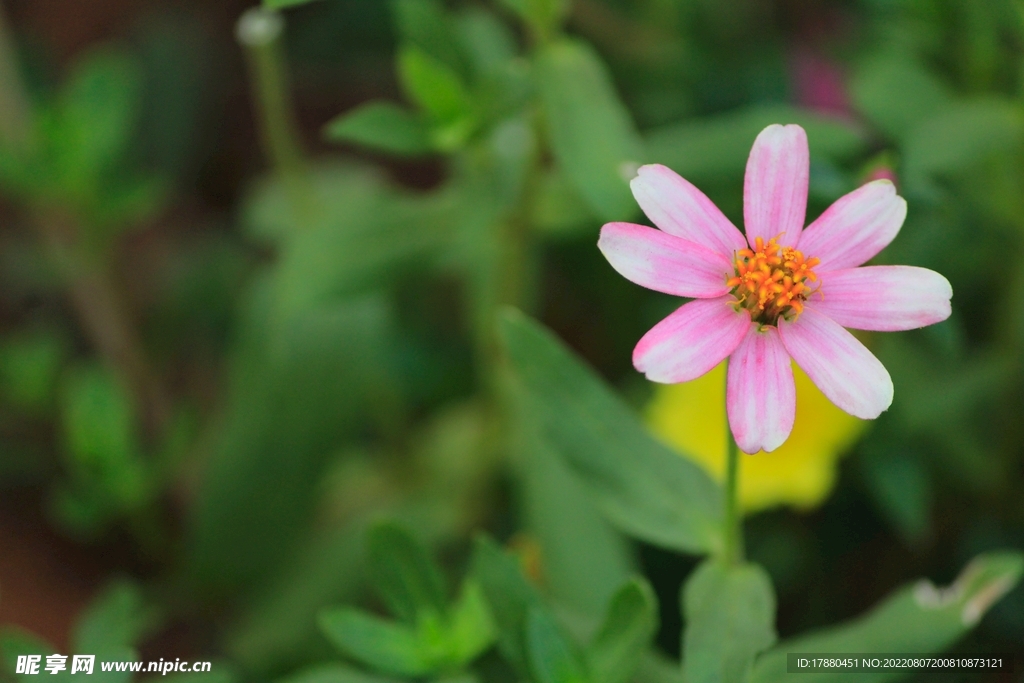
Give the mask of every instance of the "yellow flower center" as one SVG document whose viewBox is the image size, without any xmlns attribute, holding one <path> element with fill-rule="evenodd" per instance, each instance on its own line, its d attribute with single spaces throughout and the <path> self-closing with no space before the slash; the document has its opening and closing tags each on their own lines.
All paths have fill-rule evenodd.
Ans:
<svg viewBox="0 0 1024 683">
<path fill-rule="evenodd" d="M 780 316 L 788 320 L 794 319 L 802 312 L 804 303 L 814 291 L 809 284 L 818 280 L 813 268 L 821 261 L 817 258 L 806 258 L 803 253 L 791 247 L 780 247 L 773 237 L 766 242 L 759 236 L 755 241 L 755 248 L 737 251 L 735 259 L 735 275 L 727 280 L 727 284 L 736 300 L 733 304 L 738 308 L 745 308 L 750 312 L 752 320 L 763 325 L 776 325 Z"/>
</svg>

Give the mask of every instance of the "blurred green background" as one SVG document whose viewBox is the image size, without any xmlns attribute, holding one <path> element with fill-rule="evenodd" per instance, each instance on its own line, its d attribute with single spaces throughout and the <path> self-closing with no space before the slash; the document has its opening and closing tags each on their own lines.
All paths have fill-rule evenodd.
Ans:
<svg viewBox="0 0 1024 683">
<path fill-rule="evenodd" d="M 575 0 L 538 18 L 526 0 L 280 2 L 283 36 L 236 35 L 236 22 L 251 2 L 170 0 L 6 0 L 0 46 L 0 624 L 22 626 L 71 654 L 73 624 L 98 594 L 118 589 L 132 605 L 141 658 L 212 659 L 249 680 L 270 679 L 331 656 L 314 620 L 321 606 L 343 602 L 367 603 L 361 541 L 369 519 L 397 517 L 435 551 L 452 575 L 462 575 L 472 534 L 482 528 L 516 551 L 557 605 L 585 614 L 604 604 L 620 574 L 635 566 L 651 580 L 662 608 L 657 647 L 672 657 L 679 653 L 678 591 L 696 559 L 625 539 L 605 524 L 563 466 L 506 436 L 494 312 L 513 303 L 546 323 L 642 412 L 655 391 L 629 364 L 634 342 L 679 302 L 634 286 L 613 272 L 595 247 L 602 222 L 642 219 L 616 164 L 662 162 L 693 182 L 741 226 L 743 164 L 756 133 L 772 122 L 803 124 L 812 145 L 809 219 L 869 178 L 893 177 L 910 208 L 905 226 L 881 261 L 934 268 L 954 285 L 953 317 L 931 328 L 867 339 L 894 378 L 896 401 L 846 452 L 832 496 L 813 511 L 776 507 L 747 518 L 747 554 L 768 569 L 778 596 L 778 630 L 782 638 L 857 615 L 899 585 L 923 575 L 945 585 L 980 551 L 1024 547 L 1024 5 L 1014 0 Z M 1017 586 L 959 645 L 960 652 L 1024 652 L 1024 588 Z M 549 31 L 574 38 L 545 53 Z"/>
</svg>

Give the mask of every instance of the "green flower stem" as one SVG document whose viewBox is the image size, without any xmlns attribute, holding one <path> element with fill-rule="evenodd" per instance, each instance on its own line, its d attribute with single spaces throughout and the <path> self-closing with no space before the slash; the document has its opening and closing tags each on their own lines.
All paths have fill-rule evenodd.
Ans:
<svg viewBox="0 0 1024 683">
<path fill-rule="evenodd" d="M 726 469 L 725 494 L 725 509 L 723 534 L 724 540 L 723 557 L 727 564 L 735 564 L 742 561 L 744 552 L 743 548 L 742 521 L 739 508 L 739 481 L 740 459 L 739 449 L 728 423 L 728 415 L 726 415 L 727 464 Z"/>
<path fill-rule="evenodd" d="M 246 11 L 239 19 L 235 35 L 245 51 L 253 90 L 253 103 L 259 118 L 260 133 L 264 150 L 280 177 L 297 218 L 304 223 L 315 219 L 317 211 L 316 198 L 291 106 L 287 74 L 282 48 L 284 21 L 280 14 L 271 10 L 256 7 Z"/>
</svg>

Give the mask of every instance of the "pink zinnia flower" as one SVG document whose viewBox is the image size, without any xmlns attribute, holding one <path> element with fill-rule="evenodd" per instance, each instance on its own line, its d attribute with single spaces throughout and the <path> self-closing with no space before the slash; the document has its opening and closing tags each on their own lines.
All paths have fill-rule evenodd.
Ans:
<svg viewBox="0 0 1024 683">
<path fill-rule="evenodd" d="M 696 379 L 729 357 L 726 400 L 730 426 L 739 448 L 748 453 L 774 450 L 788 438 L 795 419 L 795 388 L 790 358 L 795 361 L 834 404 L 856 417 L 873 420 L 892 403 L 893 385 L 886 368 L 845 328 L 893 332 L 939 323 L 950 315 L 951 286 L 943 276 L 928 269 L 905 266 L 860 266 L 887 246 L 901 229 L 907 206 L 888 179 L 871 182 L 839 199 L 804 230 L 809 172 L 809 153 L 805 130 L 796 125 L 771 125 L 755 141 L 746 168 L 744 195 L 745 237 L 700 190 L 664 166 L 644 165 L 630 184 L 636 200 L 657 229 L 626 223 L 607 223 L 602 229 L 598 246 L 614 268 L 631 281 L 654 290 L 692 299 L 651 329 L 634 348 L 633 364 L 653 382 L 678 383 Z"/>
</svg>

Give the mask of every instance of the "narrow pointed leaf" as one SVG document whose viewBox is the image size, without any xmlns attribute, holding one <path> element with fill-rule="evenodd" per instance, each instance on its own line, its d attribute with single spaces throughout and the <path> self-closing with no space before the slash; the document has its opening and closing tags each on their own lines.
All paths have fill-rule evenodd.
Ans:
<svg viewBox="0 0 1024 683">
<path fill-rule="evenodd" d="M 504 657 L 525 674 L 527 667 L 526 647 L 524 638 L 527 616 L 531 607 L 542 605 L 540 597 L 535 589 L 523 576 L 517 559 L 505 552 L 490 538 L 482 536 L 476 539 L 472 561 L 471 574 L 480 585 L 486 597 L 499 633 L 499 646 Z"/>
<path fill-rule="evenodd" d="M 971 562 L 950 586 L 940 589 L 926 579 L 904 586 L 864 615 L 821 631 L 785 641 L 758 658 L 750 679 L 752 683 L 779 683 L 792 680 L 793 676 L 787 672 L 787 653 L 904 653 L 925 654 L 941 652 L 970 631 L 991 607 L 1017 584 L 1024 572 L 1024 554 L 1017 551 L 982 554 Z M 883 683 L 904 677 L 905 671 L 881 671 L 855 674 L 859 683 Z M 842 682 L 851 680 L 848 673 L 802 673 L 799 680 L 808 683 Z"/>
<path fill-rule="evenodd" d="M 530 667 L 538 683 L 586 683 L 588 679 L 584 665 L 572 645 L 550 615 L 539 607 L 535 606 L 530 609 L 527 617 L 526 632 L 526 641 Z"/>
<path fill-rule="evenodd" d="M 405 676 L 421 676 L 433 672 L 433 664 L 426 655 L 414 630 L 408 626 L 387 621 L 353 608 L 340 608 L 322 611 L 319 620 L 321 630 L 328 639 L 347 655 L 381 672 Z"/>
<path fill-rule="evenodd" d="M 447 603 L 444 585 L 440 570 L 424 548 L 405 530 L 393 523 L 385 522 L 371 529 L 367 536 L 367 553 L 368 575 L 384 601 L 395 615 L 411 625 L 415 625 L 420 614 L 425 611 L 440 615 L 445 612 Z"/>
<path fill-rule="evenodd" d="M 338 142 L 347 142 L 373 150 L 399 155 L 421 155 L 431 152 L 428 128 L 419 117 L 393 103 L 384 101 L 367 103 L 341 115 L 327 124 L 324 134 L 327 139 Z"/>
<path fill-rule="evenodd" d="M 594 211 L 605 220 L 625 220 L 638 212 L 628 184 L 631 177 L 630 169 L 643 162 L 644 153 L 642 141 L 627 110 L 616 93 L 607 69 L 595 51 L 583 42 L 564 40 L 542 48 L 536 59 L 535 68 L 543 109 L 550 132 L 553 151 L 558 162 Z"/>
<path fill-rule="evenodd" d="M 555 448 L 580 477 L 611 522 L 626 533 L 659 546 L 692 553 L 710 552 L 720 547 L 721 489 L 700 467 L 658 442 L 617 395 L 549 331 L 514 310 L 501 317 L 500 330 L 514 371 L 538 420 Z"/>
<path fill-rule="evenodd" d="M 621 587 L 612 598 L 605 618 L 598 632 L 586 650 L 586 659 L 593 683 L 625 683 L 630 680 L 647 651 L 658 625 L 658 614 L 657 601 L 649 584 L 641 578 L 635 578 Z"/>
</svg>

